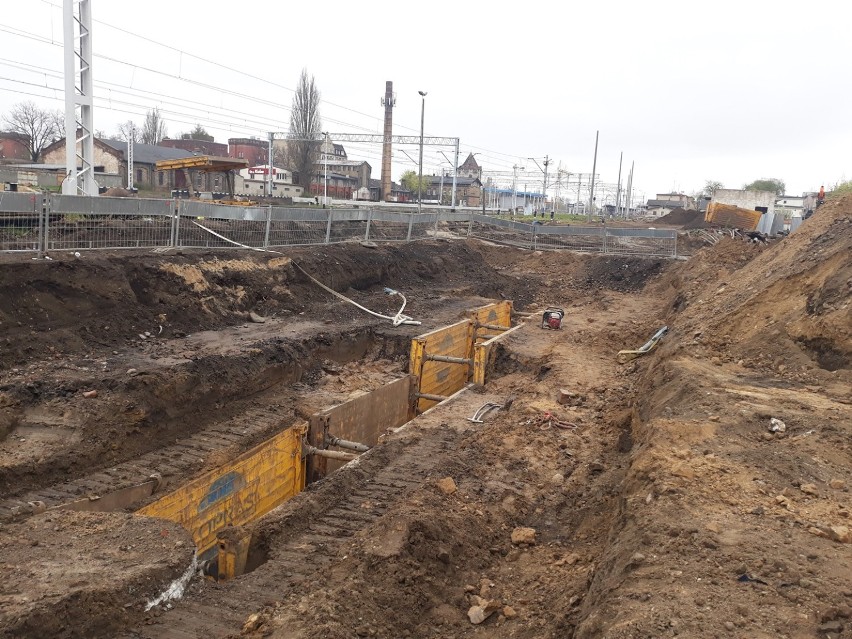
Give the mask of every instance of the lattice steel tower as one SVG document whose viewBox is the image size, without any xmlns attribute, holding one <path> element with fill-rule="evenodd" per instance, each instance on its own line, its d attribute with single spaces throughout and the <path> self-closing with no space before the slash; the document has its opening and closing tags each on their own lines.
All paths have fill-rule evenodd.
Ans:
<svg viewBox="0 0 852 639">
<path fill-rule="evenodd" d="M 62 186 L 62 193 L 68 195 L 98 195 L 98 187 L 94 175 L 94 147 L 92 53 L 92 23 L 91 0 L 63 0 L 65 101 L 66 169 L 66 177 Z"/>
</svg>

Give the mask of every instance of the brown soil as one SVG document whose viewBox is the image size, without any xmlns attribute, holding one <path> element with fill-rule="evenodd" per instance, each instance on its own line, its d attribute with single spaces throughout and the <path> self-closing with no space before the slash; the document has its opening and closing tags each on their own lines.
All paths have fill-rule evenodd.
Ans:
<svg viewBox="0 0 852 639">
<path fill-rule="evenodd" d="M 188 568 L 195 550 L 189 534 L 178 525 L 170 522 L 116 513 L 84 513 L 57 511 L 35 516 L 22 523 L 7 527 L 0 532 L 1 566 L 4 577 L 0 584 L 0 637 L 32 638 L 104 636 L 118 631 L 143 618 L 145 602 L 158 596 Z"/>
<path fill-rule="evenodd" d="M 229 425 L 253 424 L 246 439 L 204 455 L 221 462 L 314 408 L 383 382 L 405 368 L 408 340 L 489 299 L 512 298 L 520 310 L 556 305 L 568 311 L 561 331 L 542 331 L 534 318 L 504 343 L 484 393 L 468 391 L 384 438 L 378 446 L 253 524 L 253 571 L 223 585 L 197 579 L 176 607 L 107 622 L 81 612 L 88 636 L 167 637 L 663 637 L 852 637 L 849 510 L 852 361 L 852 261 L 852 197 L 827 204 L 795 234 L 767 246 L 729 238 L 681 262 L 524 251 L 472 242 L 432 241 L 374 248 L 351 245 L 289 250 L 286 257 L 229 251 L 147 255 L 86 254 L 41 264 L 9 257 L 0 276 L 1 319 L 10 339 L 0 354 L 0 412 L 7 435 L 0 451 L 5 491 L 18 496 L 55 489 L 60 479 L 84 489 L 90 475 L 119 463 L 158 469 L 157 450 Z M 409 297 L 408 314 L 425 320 L 422 327 L 392 327 L 334 299 L 301 276 L 288 259 L 369 307 L 393 314 L 399 306 L 380 289 L 390 285 Z M 638 347 L 663 324 L 671 329 L 656 351 L 625 365 L 616 364 L 616 351 Z M 483 402 L 513 399 L 512 406 L 476 425 L 466 420 Z M 208 467 L 196 460 L 171 469 L 175 483 Z M 534 528 L 534 538 L 511 540 L 516 528 Z M 785 422 L 785 433 L 769 432 L 771 417 Z M 572 393 L 566 405 L 558 403 L 561 388 Z M 250 323 L 249 312 L 269 319 Z M 267 427 L 258 415 L 275 414 Z M 92 548 L 113 548 L 107 539 Z"/>
</svg>

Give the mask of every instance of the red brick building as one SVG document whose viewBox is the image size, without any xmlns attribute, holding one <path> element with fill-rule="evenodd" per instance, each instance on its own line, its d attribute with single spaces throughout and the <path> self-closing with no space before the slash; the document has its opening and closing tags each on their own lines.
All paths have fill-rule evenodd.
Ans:
<svg viewBox="0 0 852 639">
<path fill-rule="evenodd" d="M 22 134 L 11 132 L 0 132 L 0 161 L 7 160 L 21 160 L 29 162 L 32 161 L 31 155 L 29 149 L 29 140 L 28 136 Z"/>
<path fill-rule="evenodd" d="M 228 157 L 248 160 L 250 166 L 267 165 L 268 145 L 268 141 L 256 138 L 230 138 L 228 141 Z"/>
<path fill-rule="evenodd" d="M 200 155 L 204 155 L 220 157 L 228 157 L 228 145 L 223 143 L 218 143 L 211 141 L 192 139 L 171 139 L 165 138 L 159 144 L 159 146 L 179 149 Z"/>
</svg>

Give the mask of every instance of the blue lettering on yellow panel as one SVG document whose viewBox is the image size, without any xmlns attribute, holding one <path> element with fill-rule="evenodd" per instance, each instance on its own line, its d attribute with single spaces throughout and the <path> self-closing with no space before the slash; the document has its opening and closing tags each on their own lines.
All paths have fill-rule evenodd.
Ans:
<svg viewBox="0 0 852 639">
<path fill-rule="evenodd" d="M 231 471 L 218 478 L 211 484 L 206 493 L 199 503 L 198 508 L 199 513 L 209 508 L 230 495 L 244 486 L 245 481 L 241 473 L 235 471 Z"/>
</svg>

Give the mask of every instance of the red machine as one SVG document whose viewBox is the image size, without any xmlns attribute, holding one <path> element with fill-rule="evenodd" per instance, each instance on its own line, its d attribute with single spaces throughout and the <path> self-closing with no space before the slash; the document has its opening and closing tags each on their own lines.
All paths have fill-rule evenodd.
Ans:
<svg viewBox="0 0 852 639">
<path fill-rule="evenodd" d="M 563 309 L 555 307 L 548 307 L 543 313 L 541 327 L 544 329 L 561 330 L 561 323 L 565 313 Z"/>
</svg>

